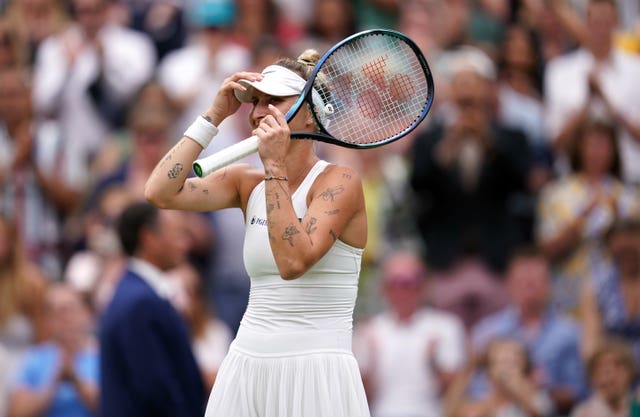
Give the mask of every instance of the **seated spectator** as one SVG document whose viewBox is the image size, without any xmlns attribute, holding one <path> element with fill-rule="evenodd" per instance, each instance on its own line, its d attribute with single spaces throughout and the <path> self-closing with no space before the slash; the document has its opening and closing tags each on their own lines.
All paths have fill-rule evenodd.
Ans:
<svg viewBox="0 0 640 417">
<path fill-rule="evenodd" d="M 594 280 L 588 283 L 585 287 L 581 301 L 580 317 L 584 328 L 583 351 L 586 358 L 590 357 L 597 345 L 604 339 L 608 337 L 617 337 L 627 342 L 630 346 L 634 354 L 635 359 L 640 364 L 640 221 L 624 221 L 616 223 L 607 236 L 608 250 L 612 258 L 612 264 L 606 269 L 595 275 Z"/>
<path fill-rule="evenodd" d="M 640 215 L 640 195 L 635 190 L 621 182 L 619 157 L 614 126 L 598 121 L 592 121 L 582 127 L 572 154 L 572 174 L 550 182 L 543 190 L 539 198 L 536 238 L 543 252 L 551 261 L 553 281 L 552 304 L 561 312 L 576 316 L 579 298 L 585 283 L 594 279 L 594 274 L 607 263 L 604 237 L 615 219 L 636 218 Z"/>
<path fill-rule="evenodd" d="M 631 417 L 631 410 L 633 405 L 632 394 L 633 382 L 636 378 L 638 365 L 629 347 L 625 342 L 614 339 L 609 339 L 604 341 L 594 350 L 587 363 L 587 370 L 589 382 L 592 389 L 592 393 L 589 398 L 578 404 L 571 414 L 571 417 Z"/>
<path fill-rule="evenodd" d="M 98 387 L 99 356 L 97 346 L 92 335 L 93 327 L 93 319 L 79 292 L 64 284 L 51 284 L 47 291 L 45 307 L 48 340 L 42 344 L 34 346 L 27 353 L 11 396 L 9 415 L 15 417 L 88 417 L 97 415 L 98 399 L 99 392 Z"/>
<path fill-rule="evenodd" d="M 60 279 L 65 255 L 63 228 L 65 221 L 78 206 L 82 198 L 86 184 L 86 170 L 76 149 L 64 135 L 59 125 L 53 121 L 39 121 L 32 112 L 31 101 L 30 72 L 19 67 L 8 67 L 0 70 L 0 208 L 13 219 L 29 259 L 38 265 L 50 279 Z"/>
<path fill-rule="evenodd" d="M 511 302 L 505 309 L 482 320 L 472 331 L 473 349 L 476 355 L 483 355 L 488 345 L 493 338 L 508 337 L 520 341 L 530 353 L 532 361 L 534 381 L 538 387 L 548 392 L 557 411 L 562 414 L 570 410 L 583 393 L 584 387 L 579 340 L 579 329 L 576 323 L 555 313 L 550 304 L 550 270 L 548 260 L 539 252 L 532 249 L 523 249 L 512 256 L 506 275 L 506 283 Z M 477 374 L 471 384 L 470 391 L 473 398 L 480 398 L 488 393 L 487 375 Z"/>
<path fill-rule="evenodd" d="M 497 338 L 491 341 L 485 351 L 484 370 L 477 369 L 474 371 L 485 371 L 488 377 L 490 388 L 483 396 L 475 400 L 464 398 L 464 392 L 469 379 L 469 374 L 462 378 L 452 390 L 447 399 L 448 403 L 447 417 L 544 417 L 551 416 L 553 407 L 547 392 L 536 384 L 533 366 L 526 348 L 522 343 L 514 340 Z M 470 374 L 474 372 L 472 367 Z"/>
<path fill-rule="evenodd" d="M 184 263 L 168 273 L 177 281 L 178 290 L 175 299 L 176 308 L 180 311 L 186 321 L 191 336 L 192 344 L 196 360 L 202 372 L 207 392 L 211 390 L 221 364 L 227 352 L 233 338 L 230 330 L 225 323 L 215 317 L 208 304 L 206 295 L 199 271 L 189 263 Z"/>
<path fill-rule="evenodd" d="M 426 269 L 419 255 L 405 250 L 389 255 L 383 262 L 381 269 L 382 294 L 386 305 L 381 312 L 356 327 L 354 349 L 360 365 L 371 410 L 373 417 L 395 417 L 406 416 L 435 417 L 441 415 L 440 398 L 456 375 L 461 370 L 465 360 L 465 339 L 463 323 L 454 315 L 424 306 L 423 302 L 426 285 Z"/>
<path fill-rule="evenodd" d="M 38 269 L 36 265 L 27 260 L 17 232 L 15 222 L 3 215 L 0 215 L 0 350 L 4 351 L 4 362 L 0 376 L 0 386 L 9 382 L 14 377 L 14 373 L 28 347 L 42 340 L 44 336 L 43 309 L 44 297 L 47 281 L 43 273 Z"/>
</svg>

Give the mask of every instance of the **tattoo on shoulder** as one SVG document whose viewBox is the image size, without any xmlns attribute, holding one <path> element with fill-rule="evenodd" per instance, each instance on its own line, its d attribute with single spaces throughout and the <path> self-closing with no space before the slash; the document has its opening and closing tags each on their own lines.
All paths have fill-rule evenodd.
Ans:
<svg viewBox="0 0 640 417">
<path fill-rule="evenodd" d="M 306 228 L 306 232 L 309 236 L 310 235 L 317 230 L 317 225 L 316 227 L 317 221 L 318 220 L 314 217 L 311 217 L 308 222 Z"/>
<path fill-rule="evenodd" d="M 351 180 L 352 179 L 352 175 L 346 172 L 343 172 L 342 175 L 342 177 L 348 180 Z"/>
<path fill-rule="evenodd" d="M 292 248 L 294 245 L 293 241 L 294 235 L 295 235 L 300 233 L 293 223 L 290 224 L 290 225 L 286 227 L 282 237 L 283 240 L 287 240 Z"/>
<path fill-rule="evenodd" d="M 174 179 L 178 177 L 182 171 L 183 171 L 184 167 L 182 163 L 177 163 L 167 172 L 167 176 L 171 179 Z"/>
<path fill-rule="evenodd" d="M 333 202 L 335 198 L 335 196 L 341 194 L 344 190 L 344 189 L 343 185 L 339 185 L 337 186 L 328 188 L 320 194 L 320 197 L 325 201 L 329 201 Z"/>
</svg>

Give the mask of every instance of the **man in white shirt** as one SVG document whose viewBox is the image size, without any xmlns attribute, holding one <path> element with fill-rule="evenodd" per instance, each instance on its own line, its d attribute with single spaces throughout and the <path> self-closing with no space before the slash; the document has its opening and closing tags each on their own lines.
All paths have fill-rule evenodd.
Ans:
<svg viewBox="0 0 640 417">
<path fill-rule="evenodd" d="M 640 158 L 640 76 L 640 57 L 624 52 L 614 46 L 613 39 L 618 20 L 616 6 L 614 0 L 590 0 L 587 12 L 586 27 L 586 38 L 584 46 L 573 52 L 552 59 L 547 66 L 545 76 L 545 101 L 548 133 L 557 154 L 565 158 L 572 148 L 573 139 L 579 127 L 589 119 L 607 119 L 615 123 L 619 128 L 618 139 L 622 164 L 623 180 L 630 183 L 640 184 L 640 166 L 637 162 Z M 567 166 L 559 166 L 560 172 L 566 172 Z"/>
<path fill-rule="evenodd" d="M 81 146 L 83 154 L 88 158 L 98 152 L 108 134 L 122 123 L 123 110 L 142 85 L 153 76 L 156 60 L 154 46 L 147 36 L 142 33 L 107 23 L 108 0 L 73 0 L 71 5 L 76 22 L 65 31 L 46 39 L 38 49 L 34 70 L 34 106 L 40 116 L 54 118 L 60 121 L 63 131 L 71 143 Z"/>
<path fill-rule="evenodd" d="M 369 321 L 357 326 L 354 341 L 354 352 L 359 362 L 373 417 L 436 417 L 442 415 L 441 400 L 444 391 L 465 363 L 465 336 L 463 324 L 459 318 L 451 314 L 423 306 L 426 270 L 422 260 L 413 252 L 398 252 L 389 256 L 382 265 L 382 291 L 388 307 Z"/>
</svg>

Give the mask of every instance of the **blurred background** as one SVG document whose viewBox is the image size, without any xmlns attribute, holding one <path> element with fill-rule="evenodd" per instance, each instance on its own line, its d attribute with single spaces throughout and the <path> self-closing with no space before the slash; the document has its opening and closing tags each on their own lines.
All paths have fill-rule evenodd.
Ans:
<svg viewBox="0 0 640 417">
<path fill-rule="evenodd" d="M 156 163 L 209 104 L 222 80 L 239 69 L 259 71 L 282 56 L 296 56 L 308 47 L 323 52 L 347 35 L 370 28 L 395 28 L 413 39 L 423 51 L 434 75 L 436 98 L 429 116 L 411 136 L 380 148 L 356 151 L 318 143 L 319 154 L 328 161 L 353 165 L 363 176 L 370 227 L 354 320 L 354 346 L 374 417 L 639 416 L 637 366 L 640 360 L 640 0 L 0 0 L 0 416 L 24 416 L 20 393 L 36 390 L 35 362 L 24 360 L 35 347 L 79 337 L 95 338 L 98 321 L 125 264 L 113 223 L 125 206 L 143 198 L 143 185 Z M 240 210 L 225 210 L 214 213 L 181 213 L 189 243 L 189 260 L 171 273 L 175 303 L 191 330 L 196 356 L 210 385 L 246 307 L 249 285 L 242 260 L 243 219 Z M 220 133 L 203 154 L 212 153 L 250 135 L 247 107 L 221 124 Z M 53 404 L 36 415 L 54 415 Z M 88 364 L 87 379 L 96 377 Z M 100 361 L 98 351 L 87 361 Z"/>
</svg>

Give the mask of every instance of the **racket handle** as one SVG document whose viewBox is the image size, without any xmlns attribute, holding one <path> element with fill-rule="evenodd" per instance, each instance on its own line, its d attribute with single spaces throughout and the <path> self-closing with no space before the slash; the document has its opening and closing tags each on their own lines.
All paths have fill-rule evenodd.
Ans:
<svg viewBox="0 0 640 417">
<path fill-rule="evenodd" d="M 204 177 L 219 169 L 228 165 L 250 154 L 257 152 L 258 148 L 258 137 L 254 135 L 204 158 L 196 160 L 193 164 L 193 170 L 198 177 Z"/>
</svg>

